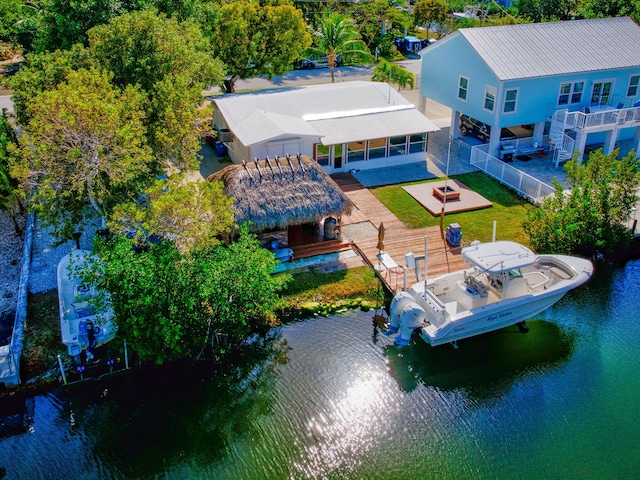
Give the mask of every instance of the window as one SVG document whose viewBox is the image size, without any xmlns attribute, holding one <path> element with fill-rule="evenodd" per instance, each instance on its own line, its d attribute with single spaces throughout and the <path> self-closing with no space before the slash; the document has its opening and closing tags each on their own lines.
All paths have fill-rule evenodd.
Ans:
<svg viewBox="0 0 640 480">
<path fill-rule="evenodd" d="M 582 95 L 584 88 L 584 82 L 576 82 L 574 83 L 565 83 L 561 84 L 560 88 L 560 92 L 558 100 L 558 105 L 564 105 L 580 103 L 582 99 Z"/>
<path fill-rule="evenodd" d="M 409 135 L 409 153 L 415 153 L 424 152 L 426 149 L 426 133 L 419 134 Z"/>
<path fill-rule="evenodd" d="M 390 139 L 389 156 L 406 155 L 406 144 L 407 136 L 401 136 L 399 137 L 391 137 Z"/>
<path fill-rule="evenodd" d="M 576 103 L 580 103 L 582 99 L 582 94 L 584 87 L 584 82 L 577 82 L 573 84 L 573 92 L 571 98 L 571 103 L 575 104 Z"/>
<path fill-rule="evenodd" d="M 368 156 L 369 160 L 386 157 L 386 150 L 387 142 L 385 138 L 381 138 L 379 139 L 373 139 L 368 142 L 369 149 L 368 150 Z"/>
<path fill-rule="evenodd" d="M 330 146 L 326 146 L 321 144 L 315 144 L 314 146 L 315 158 L 316 162 L 322 166 L 329 166 L 329 160 Z"/>
<path fill-rule="evenodd" d="M 360 161 L 365 161 L 365 141 L 362 142 L 351 142 L 347 144 L 347 162 L 350 163 Z"/>
<path fill-rule="evenodd" d="M 640 82 L 640 75 L 634 75 L 630 77 L 630 79 L 627 92 L 627 97 L 636 97 L 638 93 L 638 89 Z"/>
<path fill-rule="evenodd" d="M 597 82 L 593 84 L 591 101 L 591 105 L 608 105 L 612 89 L 612 81 L 604 81 L 602 82 Z"/>
<path fill-rule="evenodd" d="M 510 89 L 506 90 L 505 97 L 503 112 L 506 113 L 514 112 L 516 110 L 516 106 L 518 90 L 516 89 Z"/>
<path fill-rule="evenodd" d="M 485 92 L 484 108 L 487 110 L 492 111 L 494 110 L 495 99 L 496 95 L 496 88 L 491 86 L 487 86 Z"/>
<path fill-rule="evenodd" d="M 460 75 L 459 81 L 458 94 L 458 98 L 465 101 L 467 100 L 468 86 L 468 78 L 461 76 Z"/>
</svg>

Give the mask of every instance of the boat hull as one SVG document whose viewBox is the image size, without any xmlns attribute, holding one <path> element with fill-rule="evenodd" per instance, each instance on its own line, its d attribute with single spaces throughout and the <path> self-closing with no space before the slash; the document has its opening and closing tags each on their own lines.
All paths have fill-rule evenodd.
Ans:
<svg viewBox="0 0 640 480">
<path fill-rule="evenodd" d="M 554 305 L 569 291 L 585 283 L 593 273 L 593 264 L 587 259 L 562 255 L 536 255 L 527 248 L 514 242 L 501 241 L 488 244 L 476 244 L 462 250 L 469 268 L 417 283 L 407 291 L 397 294 L 390 308 L 390 334 L 392 329 L 400 332 L 395 341 L 400 346 L 408 343 L 414 330 L 419 330 L 423 340 L 433 346 L 449 343 L 521 323 Z M 416 324 L 416 308 L 421 309 L 421 323 Z M 415 302 L 417 307 L 405 307 L 411 299 Z"/>
<path fill-rule="evenodd" d="M 533 297 L 524 304 L 520 298 L 518 304 L 514 305 L 513 299 L 469 311 L 468 315 L 451 324 L 450 328 L 435 331 L 430 325 L 422 326 L 420 330 L 421 338 L 432 346 L 436 346 L 456 341 L 508 327 L 527 320 L 550 307 L 557 302 L 569 291 L 565 290 L 540 297 Z"/>
<path fill-rule="evenodd" d="M 84 263 L 90 252 L 76 249 L 61 259 L 58 265 L 57 276 L 60 320 L 62 343 L 67 346 L 69 355 L 76 357 L 84 350 L 100 346 L 110 341 L 115 337 L 117 329 L 112 322 L 113 312 L 109 305 L 105 310 L 96 312 L 89 299 L 96 294 L 93 290 L 83 285 L 80 279 L 75 276 L 72 270 Z"/>
</svg>

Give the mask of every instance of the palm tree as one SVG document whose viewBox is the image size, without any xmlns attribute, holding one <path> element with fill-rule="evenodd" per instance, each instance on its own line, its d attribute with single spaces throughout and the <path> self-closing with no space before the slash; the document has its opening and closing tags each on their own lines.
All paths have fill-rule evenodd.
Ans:
<svg viewBox="0 0 640 480">
<path fill-rule="evenodd" d="M 409 86 L 412 90 L 415 85 L 415 75 L 400 65 L 392 64 L 387 61 L 382 59 L 374 69 L 373 74 L 372 81 L 383 82 L 388 82 L 398 85 L 398 91 Z"/>
<path fill-rule="evenodd" d="M 326 56 L 331 74 L 331 81 L 334 82 L 334 71 L 339 57 L 352 59 L 358 61 L 367 61 L 372 58 L 356 27 L 351 19 L 339 13 L 334 12 L 323 18 L 317 31 L 312 32 L 314 46 L 308 49 L 309 55 L 319 57 Z"/>
</svg>

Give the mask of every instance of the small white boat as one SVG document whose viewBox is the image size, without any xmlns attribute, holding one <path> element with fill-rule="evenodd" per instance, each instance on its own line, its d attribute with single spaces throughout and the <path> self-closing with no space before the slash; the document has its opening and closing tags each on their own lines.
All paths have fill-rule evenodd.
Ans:
<svg viewBox="0 0 640 480">
<path fill-rule="evenodd" d="M 585 283 L 593 274 L 593 265 L 589 260 L 565 255 L 538 255 L 525 246 L 508 240 L 486 243 L 475 242 L 470 246 L 462 249 L 463 260 L 469 268 L 416 283 L 407 291 L 396 294 L 390 307 L 389 334 L 400 333 L 394 342 L 399 345 L 407 345 L 414 330 L 419 329 L 423 339 L 433 346 L 449 343 L 516 324 L 525 329 L 524 321 L 549 307 L 558 301 L 569 291 Z"/>
<path fill-rule="evenodd" d="M 72 252 L 62 258 L 58 265 L 57 276 L 61 329 L 62 341 L 68 348 L 68 354 L 76 358 L 83 350 L 87 350 L 87 359 L 91 359 L 94 355 L 90 352 L 96 347 L 106 343 L 114 338 L 117 328 L 111 321 L 113 312 L 110 306 L 105 310 L 98 312 L 94 311 L 94 306 L 89 303 L 90 298 L 96 296 L 96 291 L 91 287 L 83 283 L 81 278 L 77 277 L 74 273 L 75 268 L 84 263 L 90 252 L 86 250 L 74 249 Z"/>
</svg>

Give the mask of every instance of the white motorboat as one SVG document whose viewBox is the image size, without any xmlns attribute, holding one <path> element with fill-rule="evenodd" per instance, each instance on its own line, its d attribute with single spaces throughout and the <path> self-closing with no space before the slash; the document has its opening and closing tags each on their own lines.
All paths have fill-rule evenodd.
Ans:
<svg viewBox="0 0 640 480">
<path fill-rule="evenodd" d="M 468 268 L 416 283 L 408 290 L 396 294 L 390 307 L 389 334 L 400 333 L 394 342 L 399 345 L 407 345 L 414 330 L 419 329 L 423 339 L 433 346 L 449 343 L 516 324 L 526 331 L 525 321 L 559 301 L 568 291 L 585 283 L 593 274 L 593 265 L 588 259 L 563 255 L 539 255 L 522 245 L 508 240 L 486 243 L 475 242 L 470 246 L 462 249 L 462 257 Z"/>
<path fill-rule="evenodd" d="M 86 285 L 75 273 L 75 269 L 84 263 L 90 252 L 86 250 L 74 249 L 72 252 L 62 258 L 58 265 L 57 274 L 58 291 L 62 342 L 67 346 L 69 355 L 77 357 L 83 350 L 87 350 L 87 359 L 91 360 L 93 348 L 104 344 L 111 340 L 115 337 L 117 328 L 111 321 L 113 311 L 110 306 L 101 311 L 97 312 L 89 300 L 98 294 L 93 287 Z"/>
</svg>

